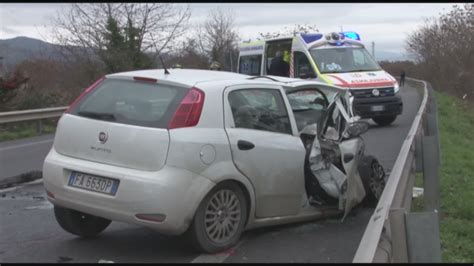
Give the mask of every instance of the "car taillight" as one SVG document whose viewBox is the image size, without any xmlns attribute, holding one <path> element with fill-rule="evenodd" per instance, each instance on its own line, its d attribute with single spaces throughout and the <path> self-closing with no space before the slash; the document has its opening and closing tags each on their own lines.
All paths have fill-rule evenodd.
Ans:
<svg viewBox="0 0 474 266">
<path fill-rule="evenodd" d="M 71 103 L 69 107 L 65 112 L 68 113 L 77 105 L 82 98 L 96 88 L 105 78 L 105 77 L 106 76 L 102 77 L 98 80 L 93 83 L 92 85 L 87 88 Z"/>
<path fill-rule="evenodd" d="M 181 102 L 177 110 L 174 114 L 172 119 L 168 126 L 168 129 L 196 126 L 199 121 L 204 102 L 204 92 L 198 89 L 193 87 L 186 95 Z"/>
</svg>

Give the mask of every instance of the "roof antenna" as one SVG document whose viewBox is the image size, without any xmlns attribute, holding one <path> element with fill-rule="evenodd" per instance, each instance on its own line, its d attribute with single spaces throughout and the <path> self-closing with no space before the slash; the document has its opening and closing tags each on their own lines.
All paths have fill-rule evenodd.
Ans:
<svg viewBox="0 0 474 266">
<path fill-rule="evenodd" d="M 166 67 L 160 54 L 158 54 L 159 57 L 161 62 L 164 69 L 164 73 L 165 75 L 170 74 Z"/>
</svg>

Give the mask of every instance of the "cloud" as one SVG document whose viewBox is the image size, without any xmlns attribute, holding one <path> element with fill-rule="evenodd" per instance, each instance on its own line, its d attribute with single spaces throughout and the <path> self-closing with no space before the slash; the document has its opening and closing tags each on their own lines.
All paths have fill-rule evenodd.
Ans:
<svg viewBox="0 0 474 266">
<path fill-rule="evenodd" d="M 257 38 L 260 32 L 271 32 L 280 30 L 286 27 L 292 27 L 296 24 L 305 24 L 316 25 L 320 32 L 326 32 L 339 31 L 341 26 L 346 30 L 354 30 L 361 34 L 362 39 L 368 46 L 373 40 L 376 44 L 377 49 L 386 49 L 392 51 L 403 51 L 405 39 L 408 34 L 423 24 L 423 18 L 438 16 L 440 12 L 445 12 L 451 9 L 452 4 L 418 3 L 313 3 L 224 3 L 190 3 L 192 14 L 190 21 L 190 31 L 185 36 L 190 36 L 195 28 L 207 18 L 209 11 L 219 8 L 233 12 L 235 16 L 236 27 L 242 38 Z M 36 38 L 40 37 L 37 31 L 39 27 L 46 32 L 52 28 L 51 20 L 61 8 L 65 7 L 70 4 L 34 4 L 30 3 L 18 4 L 5 4 L 0 4 L 1 38 L 10 38 L 17 34 Z M 189 4 L 180 3 L 175 5 L 184 7 Z M 42 29 L 44 24 L 48 30 Z"/>
</svg>

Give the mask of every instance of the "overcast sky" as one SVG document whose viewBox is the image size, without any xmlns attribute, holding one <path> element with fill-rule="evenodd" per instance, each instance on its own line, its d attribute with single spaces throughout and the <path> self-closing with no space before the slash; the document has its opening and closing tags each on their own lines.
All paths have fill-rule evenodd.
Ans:
<svg viewBox="0 0 474 266">
<path fill-rule="evenodd" d="M 229 4 L 213 3 L 190 4 L 192 12 L 191 25 L 195 25 L 206 19 L 208 11 L 218 6 L 224 9 L 230 9 L 235 12 L 236 20 L 236 25 L 242 39 L 257 38 L 260 32 L 273 32 L 286 26 L 291 28 L 296 24 L 307 24 L 316 25 L 321 33 L 338 31 L 342 28 L 346 31 L 351 30 L 359 33 L 363 42 L 368 46 L 374 41 L 377 49 L 390 52 L 405 53 L 405 39 L 409 33 L 423 25 L 425 18 L 432 17 L 450 11 L 453 4 L 441 3 L 365 3 L 361 4 L 353 3 L 339 3 L 335 4 L 321 3 L 299 3 L 295 4 L 275 3 L 235 3 Z M 25 36 L 50 41 L 49 34 L 52 25 L 51 20 L 62 8 L 66 8 L 70 4 L 50 3 L 38 3 L 10 4 L 0 3 L 0 39 L 7 39 L 19 36 Z"/>
</svg>

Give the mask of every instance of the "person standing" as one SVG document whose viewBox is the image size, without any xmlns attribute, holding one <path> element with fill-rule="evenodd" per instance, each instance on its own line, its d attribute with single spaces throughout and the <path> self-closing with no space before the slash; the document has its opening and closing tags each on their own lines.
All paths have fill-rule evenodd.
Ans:
<svg viewBox="0 0 474 266">
<path fill-rule="evenodd" d="M 400 75 L 400 86 L 404 86 L 405 82 L 405 75 L 406 75 L 404 70 L 403 69 Z"/>
<path fill-rule="evenodd" d="M 285 77 L 289 77 L 289 64 L 285 61 L 284 60 L 283 56 L 283 52 L 279 51 L 277 51 L 274 58 L 272 60 L 270 65 L 269 74 L 272 75 Z"/>
</svg>

